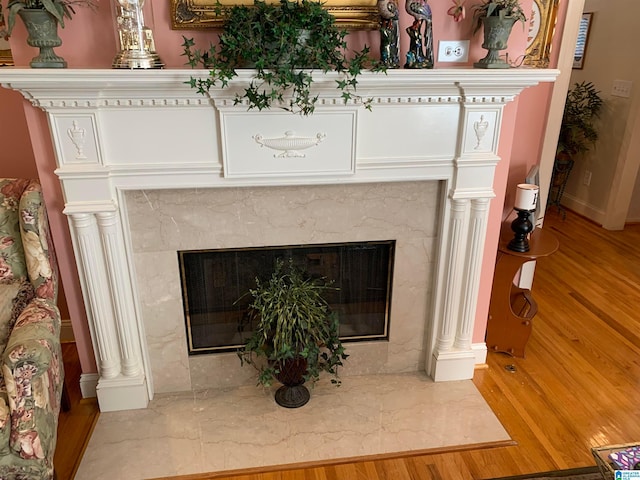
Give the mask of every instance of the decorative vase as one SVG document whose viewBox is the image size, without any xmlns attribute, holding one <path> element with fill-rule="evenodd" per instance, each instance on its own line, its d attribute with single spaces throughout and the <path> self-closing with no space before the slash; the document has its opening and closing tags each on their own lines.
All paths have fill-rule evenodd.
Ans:
<svg viewBox="0 0 640 480">
<path fill-rule="evenodd" d="M 276 376 L 277 380 L 283 384 L 275 393 L 275 401 L 281 406 L 288 408 L 297 408 L 306 404 L 310 398 L 310 394 L 308 390 L 304 385 L 305 380 L 304 376 L 307 370 L 307 360 L 302 357 L 297 357 L 285 360 L 278 365 L 279 372 Z"/>
<path fill-rule="evenodd" d="M 67 68 L 67 62 L 61 57 L 55 54 L 53 48 L 62 45 L 62 41 L 57 33 L 58 27 L 58 22 L 55 17 L 45 10 L 39 9 L 21 9 L 18 13 L 22 19 L 26 27 L 28 33 L 27 44 L 40 49 L 40 53 L 30 61 L 31 68 Z"/>
<path fill-rule="evenodd" d="M 490 16 L 483 19 L 484 39 L 482 47 L 488 50 L 487 56 L 473 64 L 475 68 L 509 68 L 509 64 L 504 59 L 500 58 L 500 51 L 506 49 L 508 41 L 512 28 L 517 19 L 510 17 Z"/>
</svg>

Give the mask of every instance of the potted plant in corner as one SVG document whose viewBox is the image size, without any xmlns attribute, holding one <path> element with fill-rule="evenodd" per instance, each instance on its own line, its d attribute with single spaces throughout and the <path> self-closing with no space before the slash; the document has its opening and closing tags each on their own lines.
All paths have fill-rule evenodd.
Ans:
<svg viewBox="0 0 640 480">
<path fill-rule="evenodd" d="M 560 129 L 548 203 L 562 209 L 560 204 L 565 187 L 577 156 L 591 150 L 598 138 L 598 134 L 595 123 L 601 112 L 603 103 L 600 93 L 591 82 L 576 83 L 568 91 Z"/>
<path fill-rule="evenodd" d="M 266 281 L 256 280 L 256 287 L 247 293 L 250 298 L 248 315 L 254 330 L 238 354 L 242 364 L 250 364 L 259 371 L 258 383 L 269 387 L 275 378 L 284 385 L 276 391 L 275 400 L 279 405 L 290 408 L 297 408 L 309 402 L 310 394 L 304 383 L 308 380 L 312 385 L 318 380 L 321 372 L 327 372 L 333 377 L 331 382 L 339 386 L 338 368 L 347 357 L 338 335 L 338 318 L 332 311 L 322 295 L 329 289 L 334 288 L 323 279 L 310 279 L 291 261 L 278 259 L 270 278 Z"/>
<path fill-rule="evenodd" d="M 357 78 L 363 69 L 371 67 L 375 70 L 384 70 L 383 66 L 377 66 L 369 56 L 369 48 L 365 47 L 347 58 L 346 30 L 338 28 L 333 17 L 320 2 L 308 0 L 293 1 L 281 0 L 277 3 L 269 3 L 259 0 L 255 0 L 253 5 L 236 5 L 225 11 L 226 18 L 218 46 L 212 44 L 207 52 L 196 48 L 193 39 L 184 38 L 183 49 L 190 66 L 211 69 L 208 78 L 192 78 L 188 83 L 200 93 L 207 94 L 212 86 L 227 87 L 240 68 L 254 68 L 249 86 L 235 96 L 235 104 L 247 103 L 249 109 L 263 110 L 275 105 L 303 116 L 313 113 L 318 97 L 310 92 L 313 79 L 311 69 L 317 69 L 323 72 L 336 71 L 344 75 L 336 81 L 343 100 L 363 100 L 355 94 Z M 365 106 L 370 109 L 371 100 L 364 100 Z"/>
<path fill-rule="evenodd" d="M 10 0 L 7 5 L 7 35 L 10 35 L 15 25 L 16 15 L 20 16 L 26 27 L 28 34 L 27 42 L 30 46 L 39 48 L 39 54 L 30 61 L 31 68 L 64 68 L 68 65 L 63 58 L 55 54 L 53 49 L 61 45 L 62 41 L 57 33 L 58 23 L 64 29 L 64 18 L 71 19 L 75 11 L 74 6 L 87 6 L 95 9 L 95 4 L 93 0 Z"/>
<path fill-rule="evenodd" d="M 483 26 L 484 32 L 484 40 L 482 47 L 488 50 L 488 54 L 473 65 L 477 68 L 509 68 L 509 64 L 504 59 L 500 58 L 500 51 L 507 48 L 508 39 L 514 24 L 518 21 L 523 22 L 523 27 L 527 19 L 520 4 L 519 0 L 483 0 L 482 3 L 473 6 L 474 14 L 474 34 Z"/>
</svg>

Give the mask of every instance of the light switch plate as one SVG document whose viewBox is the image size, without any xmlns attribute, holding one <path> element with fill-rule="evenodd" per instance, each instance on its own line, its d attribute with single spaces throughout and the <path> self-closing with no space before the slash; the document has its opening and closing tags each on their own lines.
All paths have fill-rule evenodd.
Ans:
<svg viewBox="0 0 640 480">
<path fill-rule="evenodd" d="M 631 91 L 633 82 L 626 80 L 614 80 L 611 94 L 618 97 L 629 98 L 631 95 Z"/>
</svg>

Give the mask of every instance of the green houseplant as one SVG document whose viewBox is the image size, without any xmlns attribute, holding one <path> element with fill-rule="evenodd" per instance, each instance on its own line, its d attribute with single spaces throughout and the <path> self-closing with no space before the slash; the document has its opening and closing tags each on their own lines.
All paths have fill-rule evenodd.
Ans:
<svg viewBox="0 0 640 480">
<path fill-rule="evenodd" d="M 255 72 L 249 85 L 235 100 L 236 104 L 246 101 L 249 109 L 255 108 L 262 110 L 276 105 L 293 112 L 305 115 L 313 113 L 318 96 L 311 93 L 312 77 L 311 69 L 317 69 L 323 72 L 333 71 L 344 73 L 343 78 L 336 81 L 343 100 L 360 99 L 355 93 L 358 76 L 364 68 L 375 67 L 366 47 L 347 58 L 346 30 L 337 27 L 333 16 L 318 2 L 307 0 L 294 1 L 284 0 L 274 3 L 255 0 L 253 5 L 236 5 L 229 9 L 218 45 L 211 44 L 206 52 L 196 48 L 193 39 L 184 38 L 183 49 L 190 66 L 211 69 L 208 78 L 191 78 L 189 84 L 204 95 L 214 86 L 226 87 L 231 79 L 237 76 L 236 68 L 253 68 Z M 371 100 L 365 100 L 365 107 L 370 108 Z"/>
<path fill-rule="evenodd" d="M 594 122 L 600 115 L 603 103 L 600 93 L 591 82 L 575 83 L 568 92 L 563 115 L 557 149 L 557 153 L 565 153 L 573 157 L 578 154 L 586 152 L 593 147 L 599 136 Z"/>
<path fill-rule="evenodd" d="M 318 380 L 321 372 L 330 373 L 332 383 L 339 385 L 338 368 L 347 357 L 338 335 L 338 318 L 332 311 L 322 295 L 328 290 L 334 288 L 323 279 L 312 279 L 305 276 L 304 272 L 291 261 L 277 260 L 271 277 L 266 281 L 256 280 L 256 288 L 249 290 L 250 301 L 248 314 L 254 330 L 238 354 L 242 364 L 250 364 L 259 371 L 258 384 L 270 386 L 275 378 L 284 384 L 276 393 L 276 400 L 280 405 L 292 408 L 304 405 L 309 400 L 309 392 L 303 384 L 306 380 L 313 384 Z"/>
<path fill-rule="evenodd" d="M 575 162 L 576 157 L 590 150 L 598 139 L 598 132 L 596 126 L 596 121 L 600 114 L 604 103 L 599 92 L 591 82 L 580 82 L 573 85 L 568 91 L 561 124 L 553 170 L 549 200 L 549 204 L 561 209 L 561 201 L 567 181 Z"/>
<path fill-rule="evenodd" d="M 472 8 L 474 12 L 474 34 L 483 26 L 484 28 L 484 40 L 482 47 L 488 50 L 487 56 L 473 64 L 477 68 L 508 68 L 509 64 L 504 60 L 500 58 L 499 52 L 507 48 L 507 42 L 514 24 L 519 21 L 525 26 L 526 16 L 520 4 L 519 0 L 483 0 L 480 4 L 476 4 Z"/>
</svg>

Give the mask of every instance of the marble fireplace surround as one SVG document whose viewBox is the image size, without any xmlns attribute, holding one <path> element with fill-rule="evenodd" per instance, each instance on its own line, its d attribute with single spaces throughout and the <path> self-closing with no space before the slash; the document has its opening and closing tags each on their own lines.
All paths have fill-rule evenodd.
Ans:
<svg viewBox="0 0 640 480">
<path fill-rule="evenodd" d="M 484 345 L 471 344 L 490 199 L 495 195 L 492 189 L 503 109 L 524 87 L 554 81 L 559 71 L 539 69 L 480 70 L 463 68 L 415 71 L 390 71 L 387 75 L 365 73 L 359 82 L 359 94 L 375 99 L 372 113 L 353 103 L 343 105 L 334 87 L 337 76 L 319 74 L 313 81 L 323 100 L 312 117 L 305 118 L 278 111 L 254 112 L 233 103 L 234 89 L 247 83 L 248 73 L 243 71 L 230 89 L 211 91 L 211 99 L 200 96 L 183 83 L 193 75 L 206 75 L 204 71 L 171 69 L 150 71 L 9 69 L 0 73 L 0 84 L 20 91 L 34 105 L 47 113 L 56 155 L 74 247 L 98 367 L 97 396 L 102 411 L 145 408 L 155 392 L 152 364 L 140 302 L 125 195 L 127 191 L 245 187 L 279 187 L 301 185 L 338 185 L 436 181 L 441 183 L 431 298 L 425 334 L 424 370 L 436 381 L 472 379 L 475 364 L 484 360 Z M 262 142 L 288 144 L 286 153 L 293 154 L 292 145 L 314 144 L 301 157 L 280 157 Z"/>
<path fill-rule="evenodd" d="M 253 187 L 214 189 L 146 190 L 126 192 L 126 202 L 141 310 L 156 393 L 256 385 L 255 369 L 241 367 L 235 352 L 188 356 L 177 251 L 336 243 L 396 240 L 388 341 L 350 342 L 346 346 L 349 357 L 340 371 L 340 376 L 389 374 L 425 370 L 425 334 L 431 297 L 431 280 L 435 265 L 440 191 L 441 182 L 423 181 L 322 185 Z"/>
</svg>

